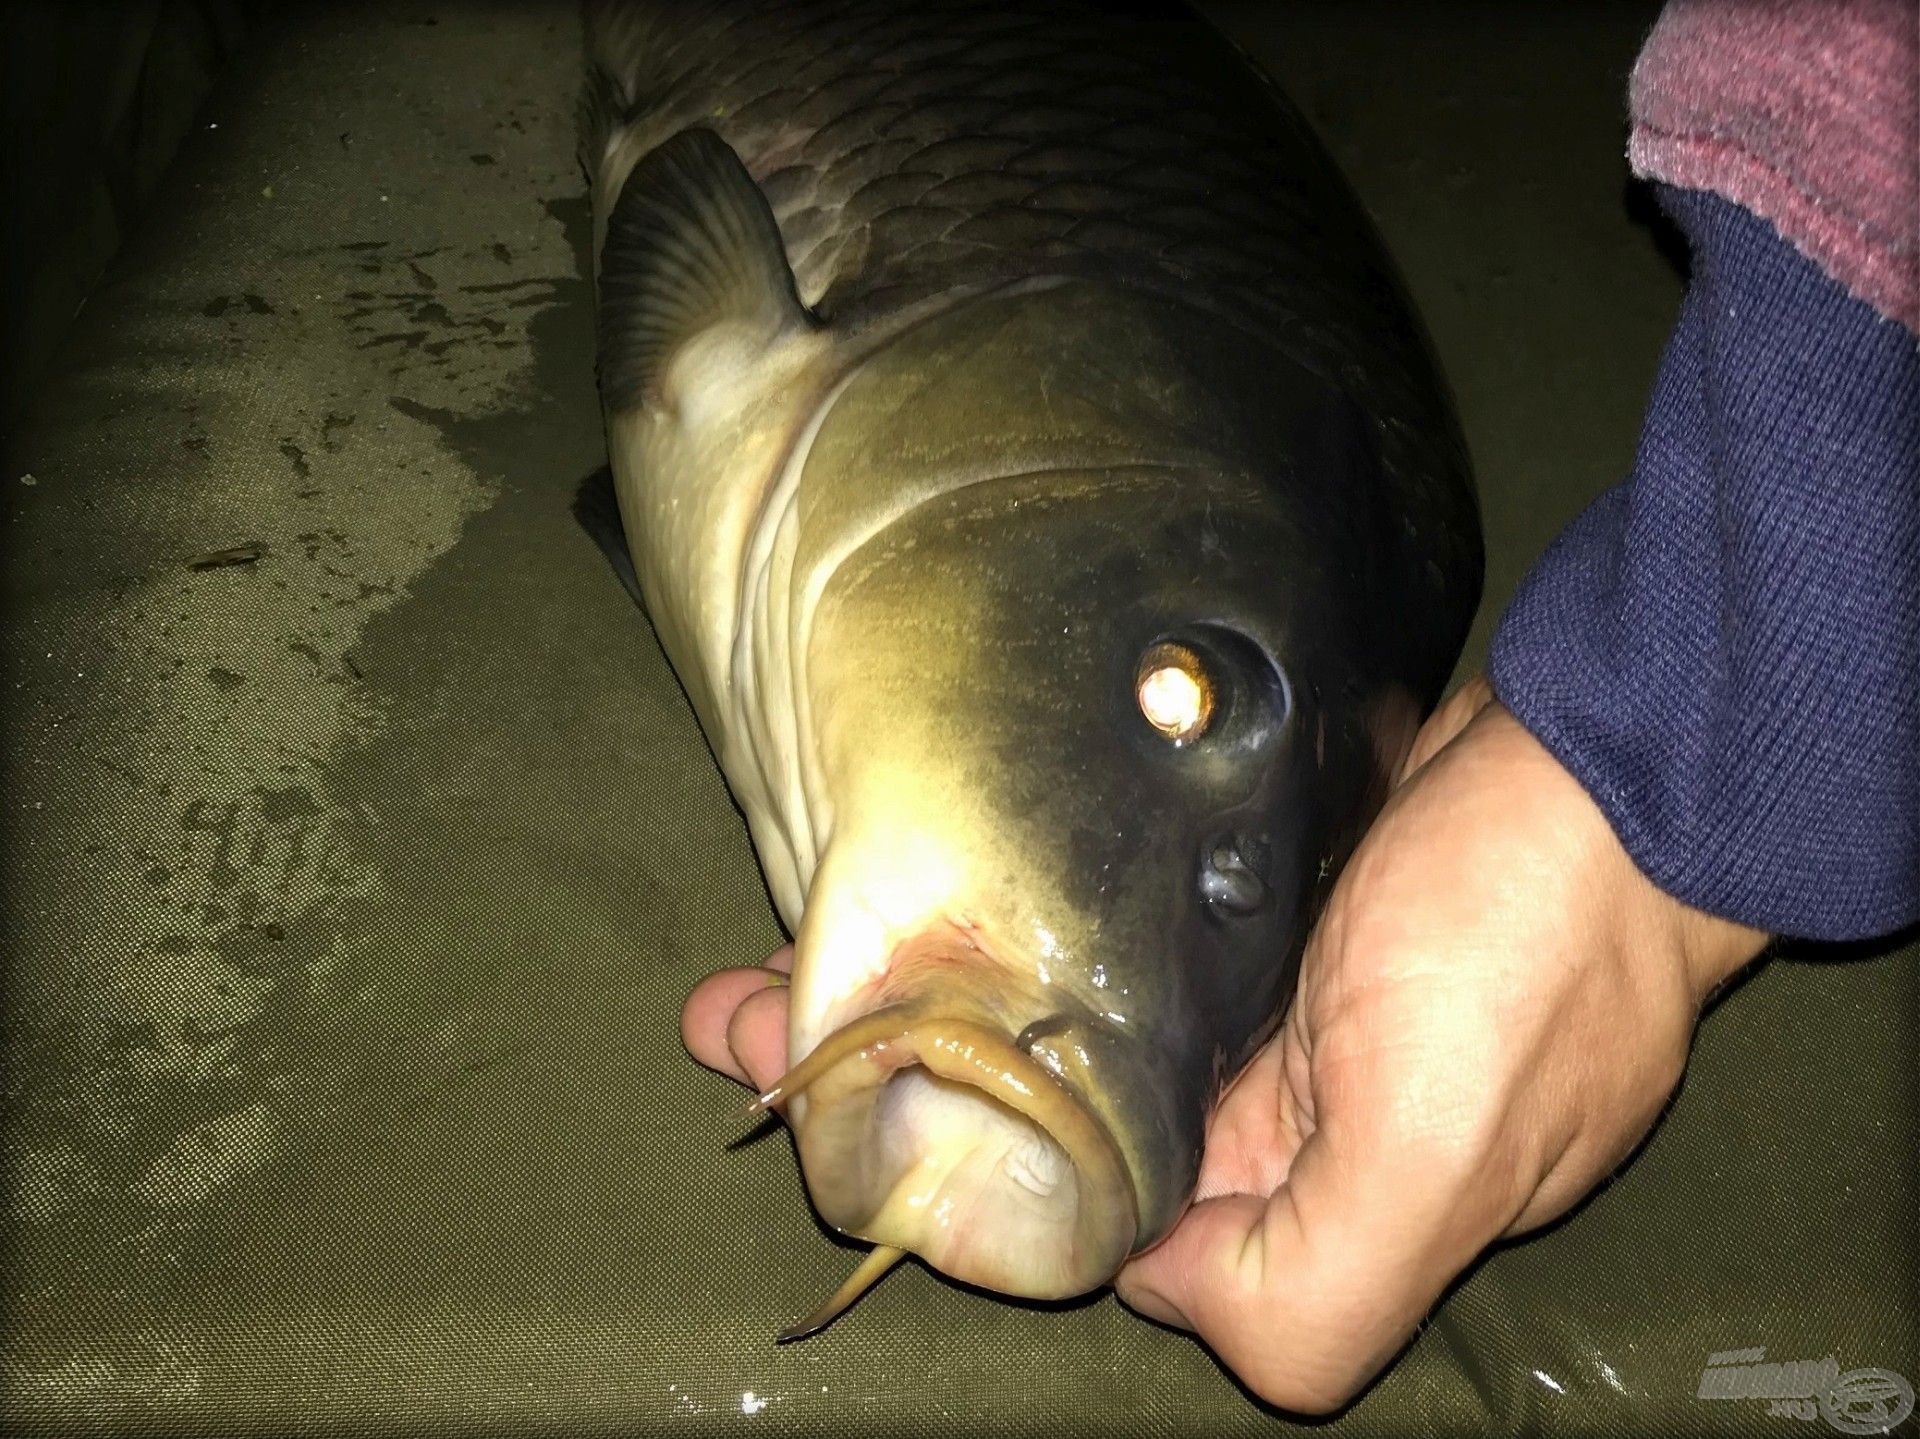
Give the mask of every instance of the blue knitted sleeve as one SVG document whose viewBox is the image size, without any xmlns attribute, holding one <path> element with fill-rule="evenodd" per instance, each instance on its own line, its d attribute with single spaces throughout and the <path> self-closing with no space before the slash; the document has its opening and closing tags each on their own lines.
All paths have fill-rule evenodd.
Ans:
<svg viewBox="0 0 1920 1439">
<path fill-rule="evenodd" d="M 1915 335 L 1850 295 L 1757 216 L 1708 192 L 1661 187 L 1661 202 L 1692 242 L 1692 272 L 1678 322 L 1661 362 L 1631 477 L 1591 505 L 1548 549 L 1519 589 L 1493 641 L 1489 677 L 1500 700 L 1583 783 L 1643 872 L 1669 893 L 1697 907 L 1777 933 L 1841 940 L 1885 933 L 1920 919 L 1920 348 Z"/>
</svg>

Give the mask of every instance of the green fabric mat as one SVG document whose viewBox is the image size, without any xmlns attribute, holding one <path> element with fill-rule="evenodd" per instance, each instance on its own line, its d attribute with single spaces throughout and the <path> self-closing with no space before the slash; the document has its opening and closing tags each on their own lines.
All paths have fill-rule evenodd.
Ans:
<svg viewBox="0 0 1920 1439">
<path fill-rule="evenodd" d="M 8 216 L 0 238 L 0 429 L 9 430 L 88 293 L 130 230 L 187 132 L 220 67 L 233 53 L 259 0 L 118 0 L 112 4 L 49 0 L 11 0 L 0 8 L 0 206 Z"/>
<path fill-rule="evenodd" d="M 787 1140 L 744 1120 L 741 1092 L 695 1068 L 677 1041 L 680 998 L 710 968 L 760 959 L 780 938 L 740 822 L 650 632 L 568 512 L 576 487 L 605 461 L 592 379 L 582 184 L 571 156 L 576 27 L 564 6 L 393 4 L 282 16 L 218 95 L 80 323 L 5 464 L 6 633 L 4 1269 L 0 1410 L 11 1433 L 373 1434 L 654 1432 L 1251 1434 L 1284 1431 L 1186 1338 L 1137 1321 L 1108 1297 L 1052 1308 L 996 1303 L 907 1267 L 822 1337 L 776 1350 L 771 1334 L 843 1276 L 854 1258 L 809 1217 Z M 1637 1162 L 1573 1219 L 1482 1264 L 1335 1433 L 1807 1433 L 1759 1401 L 1696 1398 L 1710 1353 L 1745 1348 L 1920 1376 L 1915 1273 L 1916 952 L 1885 946 L 1777 959 L 1716 1008 L 1676 1107 Z M 1480 466 L 1490 540 L 1489 599 L 1469 661 L 1532 554 L 1625 466 L 1679 282 L 1623 199 L 1622 88 L 1648 9 L 1329 6 L 1219 13 L 1309 109 L 1379 216 L 1441 346 Z M 257 545 L 256 561 L 195 570 L 193 556 Z"/>
</svg>

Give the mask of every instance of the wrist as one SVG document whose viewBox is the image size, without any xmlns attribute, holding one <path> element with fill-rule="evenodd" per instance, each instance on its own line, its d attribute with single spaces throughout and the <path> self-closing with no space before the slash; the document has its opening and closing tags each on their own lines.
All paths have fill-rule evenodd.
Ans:
<svg viewBox="0 0 1920 1439">
<path fill-rule="evenodd" d="M 1760 954 L 1772 938 L 1767 932 L 1693 907 L 1680 900 L 1666 896 L 1678 912 L 1682 948 L 1697 1004 L 1704 1005 L 1711 995 Z"/>
<path fill-rule="evenodd" d="M 1573 843 L 1587 874 L 1594 876 L 1600 890 L 1616 897 L 1603 903 L 1617 916 L 1630 911 L 1655 924 L 1648 934 L 1668 933 L 1696 1007 L 1705 1003 L 1710 995 L 1763 951 L 1771 937 L 1766 931 L 1699 909 L 1664 890 L 1647 875 L 1621 841 L 1608 817 L 1576 777 L 1504 707 L 1496 702 L 1475 720 L 1502 729 L 1529 751 L 1546 793 L 1557 794 L 1559 810 L 1573 833 L 1582 837 Z M 1636 890 L 1637 900 L 1627 899 Z"/>
</svg>

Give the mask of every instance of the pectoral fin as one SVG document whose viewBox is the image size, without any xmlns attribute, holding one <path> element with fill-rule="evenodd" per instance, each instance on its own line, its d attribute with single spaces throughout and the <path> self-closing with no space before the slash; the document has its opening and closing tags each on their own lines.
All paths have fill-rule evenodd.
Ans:
<svg viewBox="0 0 1920 1439">
<path fill-rule="evenodd" d="M 609 217 L 601 257 L 599 287 L 599 364 L 603 398 L 610 411 L 672 407 L 676 398 L 669 380 L 676 362 L 693 342 L 713 335 L 726 339 L 733 354 L 749 356 L 794 331 L 816 324 L 801 302 L 778 226 L 765 198 L 734 151 L 712 131 L 698 128 L 680 132 L 648 153 L 630 172 Z"/>
</svg>

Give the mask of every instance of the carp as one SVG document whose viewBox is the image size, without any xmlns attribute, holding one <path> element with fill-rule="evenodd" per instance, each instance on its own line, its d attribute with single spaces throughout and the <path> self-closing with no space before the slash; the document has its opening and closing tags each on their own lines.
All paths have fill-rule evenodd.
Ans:
<svg viewBox="0 0 1920 1439">
<path fill-rule="evenodd" d="M 582 159 L 592 188 L 599 375 L 611 470 L 640 597 L 746 820 L 776 908 L 795 939 L 788 1076 L 756 1103 L 783 1108 L 818 1215 L 877 1249 L 839 1294 L 789 1335 L 826 1321 L 904 1252 L 959 1280 L 1016 1296 L 1057 1299 L 1097 1288 L 1170 1229 L 1191 1199 L 1210 1106 L 1281 1019 L 1313 916 L 1453 666 L 1479 595 L 1482 545 L 1465 446 L 1418 322 L 1366 216 L 1297 111 L 1229 43 L 1177 7 L 827 0 L 588 4 Z"/>
</svg>

